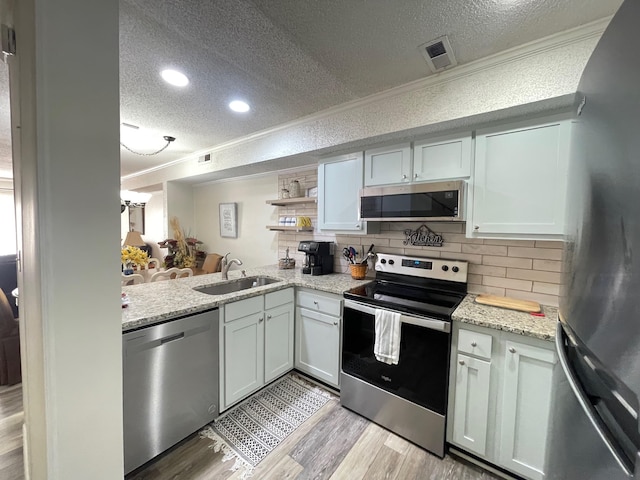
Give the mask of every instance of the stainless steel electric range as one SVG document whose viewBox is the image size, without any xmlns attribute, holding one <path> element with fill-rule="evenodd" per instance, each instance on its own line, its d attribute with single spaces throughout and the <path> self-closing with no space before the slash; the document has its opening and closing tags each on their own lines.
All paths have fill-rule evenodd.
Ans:
<svg viewBox="0 0 640 480">
<path fill-rule="evenodd" d="M 383 254 L 378 254 L 375 266 L 376 277 L 374 282 L 345 292 L 341 382 L 341 404 L 439 456 L 444 456 L 448 382 L 451 339 L 451 315 L 465 296 L 467 289 L 467 262 L 462 261 Z M 397 366 L 377 361 L 374 354 L 376 308 L 401 313 L 401 336 L 399 360 Z"/>
</svg>

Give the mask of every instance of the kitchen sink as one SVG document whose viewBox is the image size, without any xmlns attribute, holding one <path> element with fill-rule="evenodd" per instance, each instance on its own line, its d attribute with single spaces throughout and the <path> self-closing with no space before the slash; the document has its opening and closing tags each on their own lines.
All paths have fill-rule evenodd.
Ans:
<svg viewBox="0 0 640 480">
<path fill-rule="evenodd" d="M 194 287 L 194 290 L 211 295 L 222 295 L 256 287 L 267 285 L 274 283 L 280 282 L 283 280 L 262 276 L 253 276 L 251 277 L 246 277 L 235 280 L 229 282 L 199 287 Z"/>
</svg>

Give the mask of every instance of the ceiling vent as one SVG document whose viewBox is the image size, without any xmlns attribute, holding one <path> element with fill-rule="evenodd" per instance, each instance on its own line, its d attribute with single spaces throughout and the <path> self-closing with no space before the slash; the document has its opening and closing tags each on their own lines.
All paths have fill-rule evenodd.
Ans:
<svg viewBox="0 0 640 480">
<path fill-rule="evenodd" d="M 447 36 L 443 36 L 421 45 L 418 48 L 425 59 L 430 69 L 435 73 L 456 65 L 457 63 Z"/>
<path fill-rule="evenodd" d="M 198 164 L 210 163 L 212 159 L 211 154 L 209 153 L 198 157 Z"/>
</svg>

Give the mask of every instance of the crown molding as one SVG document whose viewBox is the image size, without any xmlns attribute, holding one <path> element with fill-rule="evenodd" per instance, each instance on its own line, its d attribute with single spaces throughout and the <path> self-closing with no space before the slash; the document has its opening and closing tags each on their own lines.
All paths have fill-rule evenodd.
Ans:
<svg viewBox="0 0 640 480">
<path fill-rule="evenodd" d="M 411 92 L 446 83 L 454 82 L 458 79 L 496 68 L 511 63 L 557 49 L 562 48 L 593 38 L 600 38 L 613 16 L 609 16 L 598 20 L 500 52 L 478 60 L 435 74 L 387 90 L 354 100 L 284 123 L 198 151 L 181 158 L 153 167 L 123 176 L 121 180 L 128 180 L 195 159 L 207 153 L 211 154 L 307 123 L 319 120 L 347 111 L 386 99 Z"/>
</svg>

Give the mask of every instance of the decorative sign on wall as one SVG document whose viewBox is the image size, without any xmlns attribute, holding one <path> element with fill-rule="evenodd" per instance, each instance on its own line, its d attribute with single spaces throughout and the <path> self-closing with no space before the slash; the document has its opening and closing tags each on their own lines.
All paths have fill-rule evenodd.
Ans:
<svg viewBox="0 0 640 480">
<path fill-rule="evenodd" d="M 221 237 L 237 238 L 237 203 L 219 203 L 219 212 L 220 234 Z"/>
<path fill-rule="evenodd" d="M 415 230 L 409 229 L 403 230 L 406 238 L 403 243 L 404 245 L 423 246 L 442 247 L 443 241 L 443 237 L 440 235 L 435 233 L 424 224 Z"/>
</svg>

